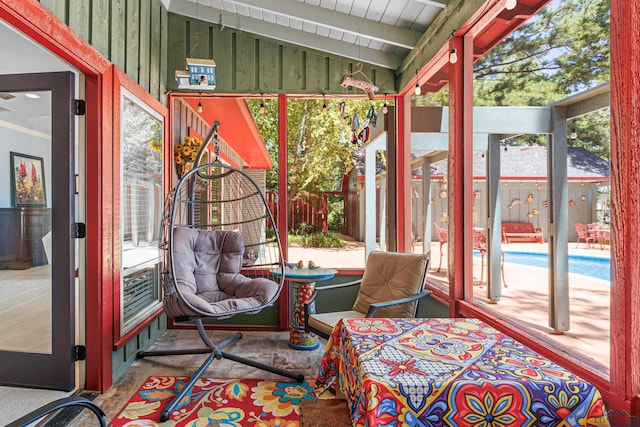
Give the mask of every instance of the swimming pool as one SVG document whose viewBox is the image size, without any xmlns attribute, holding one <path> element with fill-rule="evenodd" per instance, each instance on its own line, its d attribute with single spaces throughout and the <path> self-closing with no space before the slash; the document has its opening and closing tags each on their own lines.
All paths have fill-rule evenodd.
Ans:
<svg viewBox="0 0 640 427">
<path fill-rule="evenodd" d="M 603 280 L 610 281 L 610 259 L 605 257 L 594 257 L 578 255 L 569 255 L 568 266 L 569 272 L 583 275 Z M 505 262 L 515 263 L 520 264 L 539 267 L 548 268 L 548 257 L 546 253 L 532 252 L 517 252 L 505 251 Z"/>
</svg>

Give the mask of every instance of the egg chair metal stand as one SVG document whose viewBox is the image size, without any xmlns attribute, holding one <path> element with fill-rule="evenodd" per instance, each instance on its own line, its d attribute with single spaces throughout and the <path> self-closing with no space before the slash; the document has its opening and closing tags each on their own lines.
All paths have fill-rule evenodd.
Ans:
<svg viewBox="0 0 640 427">
<path fill-rule="evenodd" d="M 284 284 L 284 263 L 280 241 L 273 217 L 261 188 L 250 175 L 239 169 L 220 162 L 218 126 L 216 122 L 200 147 L 193 168 L 184 175 L 166 199 L 162 230 L 163 268 L 162 278 L 164 289 L 163 304 L 165 313 L 176 321 L 193 321 L 205 346 L 199 348 L 158 351 L 139 351 L 137 358 L 198 354 L 209 354 L 206 359 L 183 388 L 160 414 L 160 421 L 166 421 L 174 409 L 214 360 L 226 359 L 302 382 L 304 375 L 223 351 L 228 346 L 242 338 L 240 331 L 221 343 L 214 343 L 206 332 L 203 320 L 221 320 L 240 314 L 256 314 L 277 302 Z M 202 164 L 201 160 L 211 143 L 214 147 L 215 159 L 213 163 Z"/>
</svg>

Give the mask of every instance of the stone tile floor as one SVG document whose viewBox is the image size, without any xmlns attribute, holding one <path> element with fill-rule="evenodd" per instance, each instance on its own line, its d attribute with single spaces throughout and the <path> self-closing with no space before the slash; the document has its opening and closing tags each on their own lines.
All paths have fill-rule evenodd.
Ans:
<svg viewBox="0 0 640 427">
<path fill-rule="evenodd" d="M 289 331 L 277 332 L 266 332 L 244 331 L 242 339 L 226 347 L 224 351 L 272 365 L 304 374 L 306 379 L 315 379 L 326 341 L 321 338 L 319 348 L 309 351 L 294 350 L 288 346 Z M 136 360 L 123 376 L 104 394 L 98 397 L 96 401 L 106 413 L 108 423 L 115 417 L 148 377 L 152 375 L 179 376 L 191 376 L 205 359 L 207 355 L 185 355 L 183 356 L 172 356 L 152 357 Z M 215 360 L 204 373 L 204 377 L 225 378 L 281 378 L 278 375 L 228 360 Z M 196 348 L 204 346 L 196 330 L 167 330 L 153 345 L 149 350 L 160 350 L 174 348 Z M 69 425 L 74 426 L 89 426 L 98 424 L 86 411 Z M 236 331 L 207 331 L 213 342 L 218 343 L 233 335 Z"/>
</svg>

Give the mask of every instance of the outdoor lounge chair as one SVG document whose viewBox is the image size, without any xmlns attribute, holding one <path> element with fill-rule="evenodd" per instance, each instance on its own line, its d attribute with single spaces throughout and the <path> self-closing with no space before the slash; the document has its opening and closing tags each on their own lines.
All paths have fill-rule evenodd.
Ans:
<svg viewBox="0 0 640 427">
<path fill-rule="evenodd" d="M 440 256 L 439 265 L 437 271 L 438 272 L 440 272 L 441 268 L 442 261 L 443 255 L 443 246 L 446 242 L 447 244 L 448 234 L 448 230 L 445 228 L 440 227 L 437 223 L 433 222 L 436 229 L 440 246 Z"/>
<path fill-rule="evenodd" d="M 429 259 L 427 255 L 419 254 L 374 251 L 369 254 L 362 279 L 347 283 L 317 287 L 309 300 L 305 304 L 305 331 L 314 333 L 325 338 L 329 337 L 334 327 L 341 318 L 370 318 L 374 317 L 391 318 L 414 318 L 418 307 L 418 301 L 432 292 L 423 290 L 428 270 Z M 360 284 L 360 288 L 352 310 L 317 314 L 312 313 L 312 306 L 318 293 L 352 286 Z"/>
<path fill-rule="evenodd" d="M 163 225 L 163 239 L 166 250 L 163 275 L 165 295 L 163 301 L 165 313 L 176 321 L 194 321 L 205 347 L 164 351 L 140 351 L 137 357 L 196 354 L 208 354 L 207 358 L 194 375 L 160 414 L 160 421 L 165 421 L 183 398 L 190 393 L 194 384 L 215 359 L 227 359 L 303 382 L 303 375 L 228 353 L 221 349 L 243 337 L 239 332 L 218 345 L 211 341 L 204 328 L 203 319 L 217 320 L 229 318 L 240 313 L 255 314 L 277 302 L 284 282 L 284 264 L 280 242 L 274 225 L 274 221 L 263 194 L 253 179 L 240 170 L 221 164 L 209 164 L 196 167 L 185 175 L 168 198 Z"/>
<path fill-rule="evenodd" d="M 575 227 L 578 237 L 576 243 L 576 249 L 578 247 L 580 240 L 583 240 L 588 247 L 592 247 L 595 242 L 595 238 L 589 234 L 588 226 L 586 224 L 576 223 Z"/>
<path fill-rule="evenodd" d="M 610 231 L 609 227 L 603 224 L 599 223 L 591 223 L 587 225 L 588 236 L 592 242 L 592 247 L 594 247 L 595 243 L 599 243 L 601 249 L 603 249 L 606 244 L 610 244 Z"/>
<path fill-rule="evenodd" d="M 486 236 L 479 230 L 473 229 L 473 249 L 479 251 L 481 256 L 481 264 L 480 287 L 484 286 L 483 285 L 484 263 L 485 256 L 488 249 Z M 508 287 L 505 279 L 504 272 L 504 251 L 501 251 L 501 270 L 502 280 L 505 288 Z"/>
</svg>

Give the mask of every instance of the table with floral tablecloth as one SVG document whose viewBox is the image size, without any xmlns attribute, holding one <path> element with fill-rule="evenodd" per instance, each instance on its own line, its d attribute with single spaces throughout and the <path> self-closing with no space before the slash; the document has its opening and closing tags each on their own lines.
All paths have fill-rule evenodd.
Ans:
<svg viewBox="0 0 640 427">
<path fill-rule="evenodd" d="M 407 425 L 412 426 L 609 426 L 602 398 L 596 387 L 478 319 L 446 318 L 400 319 L 371 319 L 357 318 L 340 321 L 329 338 L 316 381 L 316 394 L 333 385 L 344 392 L 354 426 Z"/>
</svg>

